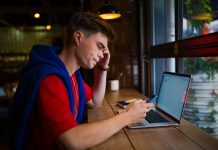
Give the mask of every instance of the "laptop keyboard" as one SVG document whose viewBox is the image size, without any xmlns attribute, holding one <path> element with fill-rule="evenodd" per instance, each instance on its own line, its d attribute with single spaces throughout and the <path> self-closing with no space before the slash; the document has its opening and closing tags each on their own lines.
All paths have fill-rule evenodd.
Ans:
<svg viewBox="0 0 218 150">
<path fill-rule="evenodd" d="M 150 110 L 146 115 L 145 119 L 150 123 L 156 123 L 169 122 L 168 120 L 167 120 L 155 111 L 154 110 Z"/>
</svg>

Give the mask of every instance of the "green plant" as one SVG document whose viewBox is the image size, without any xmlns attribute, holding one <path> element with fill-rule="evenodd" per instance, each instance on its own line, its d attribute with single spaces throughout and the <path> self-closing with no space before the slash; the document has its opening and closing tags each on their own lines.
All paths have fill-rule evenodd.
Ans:
<svg viewBox="0 0 218 150">
<path fill-rule="evenodd" d="M 197 32 L 194 34 L 201 34 L 199 33 L 206 34 L 207 34 L 208 27 L 207 23 L 211 22 L 213 19 L 213 15 L 212 11 L 211 2 L 213 0 L 184 0 L 185 11 L 184 12 L 184 17 L 190 21 L 190 26 L 193 32 Z"/>
<path fill-rule="evenodd" d="M 211 107 L 215 106 L 215 102 L 216 101 L 212 100 L 208 102 L 208 106 Z"/>
<path fill-rule="evenodd" d="M 192 58 L 184 58 L 184 68 L 186 73 L 192 74 L 201 73 L 205 73 L 207 75 L 207 79 L 212 80 L 215 78 L 215 74 L 218 73 L 218 58 L 216 57 L 194 57 Z"/>
<path fill-rule="evenodd" d="M 212 133 L 214 133 L 214 129 L 209 127 L 200 127 L 199 125 L 200 128 L 207 132 L 211 134 Z"/>
<path fill-rule="evenodd" d="M 212 21 L 212 17 L 211 12 L 212 14 L 212 9 L 211 4 L 210 6 L 212 0 L 184 0 L 185 8 L 186 8 L 186 12 L 185 16 L 190 19 L 192 20 L 196 20 L 193 23 L 194 26 L 198 26 L 204 24 L 204 23 Z"/>
</svg>

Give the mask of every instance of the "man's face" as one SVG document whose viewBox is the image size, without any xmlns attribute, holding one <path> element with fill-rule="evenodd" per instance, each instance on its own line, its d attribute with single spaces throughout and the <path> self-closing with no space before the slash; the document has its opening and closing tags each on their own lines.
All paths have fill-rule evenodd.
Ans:
<svg viewBox="0 0 218 150">
<path fill-rule="evenodd" d="M 105 35 L 99 32 L 97 33 L 91 34 L 91 35 L 87 37 L 82 32 L 81 36 L 76 52 L 76 56 L 78 63 L 81 67 L 86 68 L 92 69 L 100 60 L 104 58 L 104 55 L 105 51 L 108 51 L 108 46 L 107 48 L 108 41 L 108 37 Z"/>
</svg>

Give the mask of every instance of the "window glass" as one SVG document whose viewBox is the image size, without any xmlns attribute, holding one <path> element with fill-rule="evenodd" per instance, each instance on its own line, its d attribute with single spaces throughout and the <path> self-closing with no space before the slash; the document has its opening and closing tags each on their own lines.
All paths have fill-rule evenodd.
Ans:
<svg viewBox="0 0 218 150">
<path fill-rule="evenodd" d="M 153 94 L 158 94 L 159 89 L 161 81 L 162 75 L 164 71 L 173 72 L 175 72 L 175 58 L 157 58 L 153 59 L 153 64 L 152 62 L 153 66 L 153 86 L 152 88 Z"/>
<path fill-rule="evenodd" d="M 152 39 L 152 45 L 157 45 L 169 42 L 175 41 L 175 0 L 153 0 L 151 1 L 152 5 L 152 9 L 153 8 L 151 13 L 152 15 L 152 21 L 151 19 L 152 25 L 152 32 L 153 30 Z M 151 94 L 157 94 L 159 89 L 161 79 L 162 75 L 162 72 L 167 71 L 171 72 L 175 72 L 175 58 L 154 58 L 156 59 L 152 59 L 152 69 L 153 67 L 152 76 L 152 81 Z"/>
<path fill-rule="evenodd" d="M 154 53 L 151 52 L 153 58 L 151 65 L 151 94 L 157 94 L 159 89 L 162 73 L 165 71 L 175 72 L 176 71 L 192 75 L 192 80 L 184 113 L 184 118 L 216 137 L 218 138 L 218 57 L 208 57 L 210 54 L 215 56 L 217 47 L 216 42 L 209 37 L 208 41 L 204 42 L 205 38 L 203 40 L 198 36 L 206 34 L 213 33 L 218 31 L 218 0 L 183 0 L 179 1 L 171 0 L 152 0 L 152 28 L 152 49 Z M 183 48 L 179 50 L 178 54 L 188 54 L 186 55 L 178 55 L 177 59 L 173 58 L 177 51 L 176 45 L 178 45 Z M 195 38 L 179 41 L 174 39 L 189 38 L 193 37 Z M 199 56 L 208 55 L 204 57 L 193 57 L 192 54 Z M 189 56 L 186 58 L 182 58 L 179 56 Z M 163 46 L 163 51 L 159 48 Z M 178 9 L 174 9 L 176 5 Z M 180 26 L 183 21 L 182 28 Z M 180 37 L 180 33 L 182 33 L 182 37 Z M 175 23 L 177 26 L 175 29 Z"/>
<path fill-rule="evenodd" d="M 183 38 L 187 38 L 197 36 L 206 34 L 216 32 L 218 31 L 218 0 L 183 0 Z"/>
<path fill-rule="evenodd" d="M 183 63 L 184 73 L 187 73 L 192 75 L 192 81 L 190 85 L 189 93 L 187 99 L 186 105 L 184 111 L 184 118 L 195 124 L 199 127 L 216 137 L 218 138 L 218 57 L 193 57 L 191 58 L 185 58 L 183 59 Z"/>
<path fill-rule="evenodd" d="M 153 32 L 154 38 L 153 45 L 157 45 L 173 41 L 175 41 L 175 4 L 175 0 L 153 0 L 153 10 L 152 14 L 153 16 L 152 20 L 153 24 Z"/>
</svg>

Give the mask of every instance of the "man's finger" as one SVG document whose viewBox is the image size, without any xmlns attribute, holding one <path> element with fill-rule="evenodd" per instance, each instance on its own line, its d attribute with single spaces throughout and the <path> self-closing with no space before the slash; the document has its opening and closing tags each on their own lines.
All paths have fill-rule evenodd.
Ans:
<svg viewBox="0 0 218 150">
<path fill-rule="evenodd" d="M 155 103 L 146 103 L 146 107 L 154 107 L 155 105 Z"/>
</svg>

